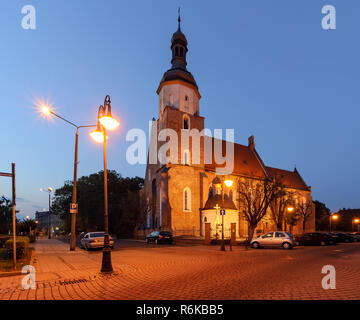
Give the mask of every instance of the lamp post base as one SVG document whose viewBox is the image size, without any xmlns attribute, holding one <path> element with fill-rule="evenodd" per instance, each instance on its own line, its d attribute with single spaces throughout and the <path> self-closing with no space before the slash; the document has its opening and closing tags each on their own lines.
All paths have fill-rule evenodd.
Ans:
<svg viewBox="0 0 360 320">
<path fill-rule="evenodd" d="M 112 273 L 113 271 L 111 260 L 111 249 L 109 248 L 104 248 L 102 252 L 103 253 L 102 258 L 102 262 L 101 273 Z"/>
</svg>

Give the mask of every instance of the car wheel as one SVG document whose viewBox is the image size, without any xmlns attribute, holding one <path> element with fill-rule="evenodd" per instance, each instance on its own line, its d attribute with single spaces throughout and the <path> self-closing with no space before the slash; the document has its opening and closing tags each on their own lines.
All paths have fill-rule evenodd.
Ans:
<svg viewBox="0 0 360 320">
<path fill-rule="evenodd" d="M 283 243 L 282 247 L 285 249 L 291 249 L 292 247 L 290 243 L 288 242 L 284 242 L 286 243 Z"/>
<path fill-rule="evenodd" d="M 251 245 L 251 247 L 256 249 L 260 248 L 260 246 L 258 242 L 253 242 Z"/>
<path fill-rule="evenodd" d="M 321 241 L 320 244 L 321 246 L 325 246 L 326 244 L 326 242 L 325 241 Z"/>
</svg>

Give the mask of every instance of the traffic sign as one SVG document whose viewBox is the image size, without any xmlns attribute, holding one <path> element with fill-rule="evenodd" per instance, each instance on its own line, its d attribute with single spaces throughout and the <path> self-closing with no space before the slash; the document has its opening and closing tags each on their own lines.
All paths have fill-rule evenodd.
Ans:
<svg viewBox="0 0 360 320">
<path fill-rule="evenodd" d="M 70 213 L 74 213 L 74 214 L 78 213 L 78 204 L 76 203 L 71 203 L 70 206 Z"/>
<path fill-rule="evenodd" d="M 220 211 L 220 215 L 225 215 L 225 209 L 221 209 Z"/>
</svg>

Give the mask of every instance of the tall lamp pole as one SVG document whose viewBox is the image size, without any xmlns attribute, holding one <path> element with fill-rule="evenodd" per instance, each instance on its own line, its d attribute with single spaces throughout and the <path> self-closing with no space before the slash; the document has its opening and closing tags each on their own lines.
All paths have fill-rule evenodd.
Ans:
<svg viewBox="0 0 360 320">
<path fill-rule="evenodd" d="M 51 239 L 51 217 L 50 219 L 51 211 L 50 213 L 51 207 L 51 192 L 54 190 L 50 187 L 46 190 L 40 187 L 40 191 L 45 192 L 47 192 L 49 194 L 48 207 L 48 239 Z"/>
<path fill-rule="evenodd" d="M 79 129 L 82 128 L 96 127 L 96 125 L 91 125 L 79 126 L 57 114 L 49 107 L 44 105 L 41 109 L 44 114 L 48 116 L 53 115 L 58 118 L 64 121 L 72 126 L 76 128 L 75 139 L 75 145 L 74 168 L 73 189 L 72 196 L 72 204 L 77 205 L 77 175 L 78 153 L 78 147 Z M 71 230 L 70 247 L 70 251 L 75 251 L 76 245 L 76 219 L 77 209 L 70 209 L 71 213 Z"/>
<path fill-rule="evenodd" d="M 225 250 L 224 232 L 224 217 L 225 213 L 224 198 L 225 191 L 223 185 L 222 188 L 222 208 L 223 206 L 222 213 L 222 234 L 221 245 L 220 249 L 221 251 L 225 251 L 226 249 Z M 230 188 L 233 184 L 233 181 L 231 180 L 225 180 L 224 183 L 225 186 Z"/>
<path fill-rule="evenodd" d="M 100 143 L 103 143 L 103 150 L 104 172 L 104 205 L 105 209 L 104 214 L 104 226 L 105 230 L 104 239 L 104 245 L 102 258 L 102 262 L 101 273 L 112 273 L 113 271 L 111 259 L 111 250 L 109 240 L 109 232 L 108 209 L 108 195 L 107 172 L 107 158 L 106 129 L 113 130 L 119 126 L 119 122 L 112 116 L 111 111 L 111 104 L 110 97 L 108 94 L 105 98 L 103 107 L 102 104 L 98 110 L 98 120 L 97 129 L 90 133 L 94 140 Z"/>
</svg>

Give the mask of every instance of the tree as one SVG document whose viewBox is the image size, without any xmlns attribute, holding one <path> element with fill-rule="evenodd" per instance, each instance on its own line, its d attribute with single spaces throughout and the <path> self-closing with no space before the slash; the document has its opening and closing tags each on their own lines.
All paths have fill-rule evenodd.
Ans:
<svg viewBox="0 0 360 320">
<path fill-rule="evenodd" d="M 316 230 L 324 231 L 328 231 L 329 229 L 329 221 L 330 215 L 331 213 L 329 208 L 327 208 L 325 204 L 319 201 L 314 201 L 315 207 L 315 214 Z"/>
<path fill-rule="evenodd" d="M 286 191 L 285 185 L 281 183 L 278 180 L 277 184 L 278 188 L 276 195 L 273 200 L 269 205 L 270 209 L 271 217 L 273 221 L 276 226 L 277 230 L 283 230 L 285 219 L 286 209 L 288 205 L 291 200 L 291 195 L 290 193 Z"/>
<path fill-rule="evenodd" d="M 308 200 L 301 200 L 297 206 L 296 210 L 299 214 L 302 219 L 302 229 L 305 233 L 306 223 L 308 221 L 312 214 L 312 201 Z"/>
<path fill-rule="evenodd" d="M 132 178 L 124 178 L 115 171 L 108 170 L 108 195 L 109 217 L 109 229 L 110 233 L 114 233 L 119 237 L 132 237 L 134 229 L 137 223 L 139 216 L 139 197 L 138 193 L 143 184 L 143 179 L 138 177 Z M 100 172 L 79 178 L 77 184 L 77 190 L 78 210 L 76 226 L 78 231 L 95 231 L 104 230 L 104 171 Z M 69 210 L 70 205 L 72 198 L 72 181 L 66 181 L 64 186 L 55 191 L 52 209 L 52 213 L 59 214 L 63 220 L 65 231 L 69 233 L 71 224 Z"/>
<path fill-rule="evenodd" d="M 12 205 L 11 200 L 8 199 L 3 196 L 0 199 L 0 234 L 7 234 L 12 227 Z"/>
<path fill-rule="evenodd" d="M 239 179 L 238 188 L 239 200 L 244 208 L 244 216 L 248 223 L 248 243 L 252 240 L 254 232 L 258 224 L 266 214 L 269 206 L 274 200 L 277 195 L 279 191 L 279 183 L 274 180 L 267 178 L 263 180 L 256 180 L 247 178 Z"/>
</svg>

